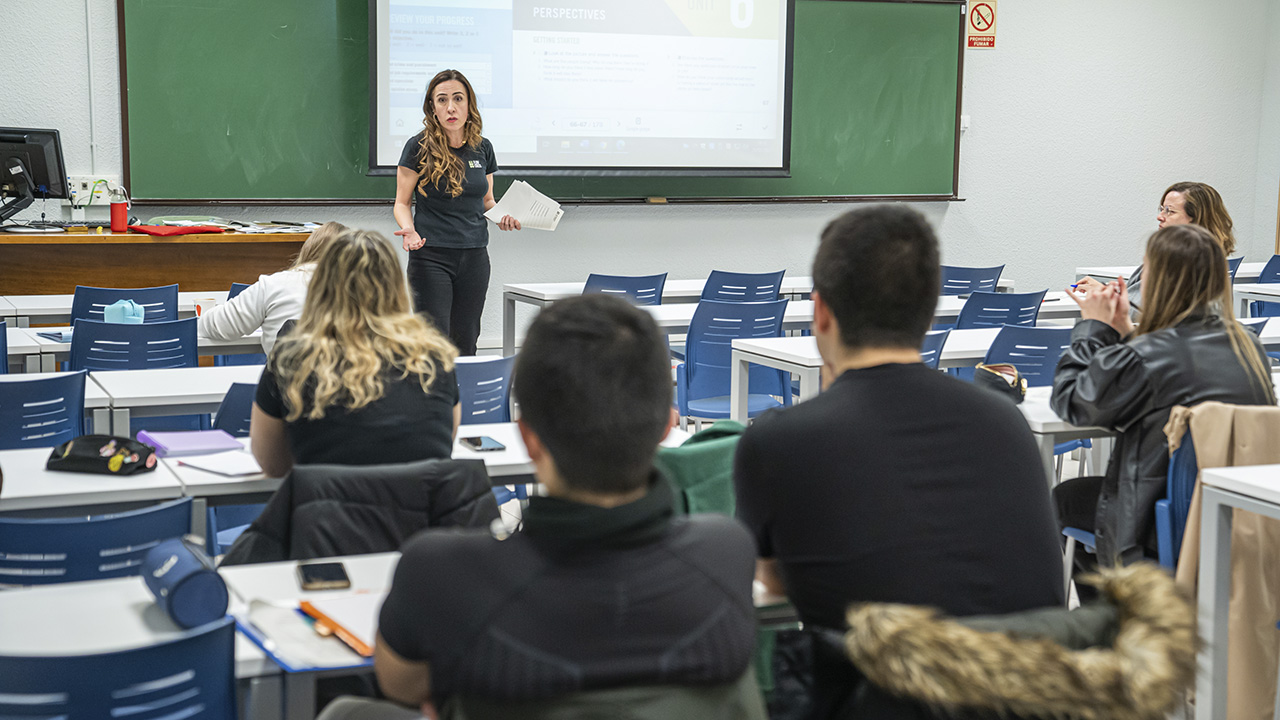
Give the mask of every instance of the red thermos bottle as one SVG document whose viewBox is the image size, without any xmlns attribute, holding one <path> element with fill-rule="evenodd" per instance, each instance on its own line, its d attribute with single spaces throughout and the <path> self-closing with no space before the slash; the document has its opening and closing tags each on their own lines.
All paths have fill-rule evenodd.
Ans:
<svg viewBox="0 0 1280 720">
<path fill-rule="evenodd" d="M 113 232 L 126 232 L 128 224 L 128 204 L 127 195 L 119 188 L 113 188 L 110 193 L 110 227 Z"/>
</svg>

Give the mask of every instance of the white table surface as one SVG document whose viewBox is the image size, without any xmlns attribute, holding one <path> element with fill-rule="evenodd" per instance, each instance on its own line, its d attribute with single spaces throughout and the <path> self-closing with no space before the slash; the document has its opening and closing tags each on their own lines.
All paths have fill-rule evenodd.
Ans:
<svg viewBox="0 0 1280 720">
<path fill-rule="evenodd" d="M 1120 265 L 1118 266 L 1085 266 L 1076 268 L 1076 278 L 1090 276 L 1104 280 L 1111 280 L 1121 277 L 1128 278 L 1138 266 L 1136 265 Z M 1242 262 L 1234 279 L 1239 282 L 1251 282 L 1257 280 L 1266 263 L 1262 262 Z"/>
<path fill-rule="evenodd" d="M 261 331 L 260 328 L 249 335 L 227 340 L 206 338 L 197 334 L 197 353 L 206 355 L 221 354 L 261 353 L 263 349 L 261 343 Z M 66 332 L 72 330 L 72 326 L 52 326 L 48 327 L 32 328 L 26 330 L 38 342 L 40 353 L 60 356 L 60 360 L 70 352 L 71 343 L 54 340 L 38 335 L 37 332 Z"/>
<path fill-rule="evenodd" d="M 105 408 L 110 406 L 110 399 L 107 393 L 89 377 L 85 384 L 85 408 L 89 410 L 97 408 Z M 0 375 L 0 382 L 20 382 L 53 377 L 59 377 L 72 374 L 68 372 L 54 372 L 50 373 L 29 373 L 7 374 Z"/>
<path fill-rule="evenodd" d="M 181 481 L 162 463 L 158 463 L 154 471 L 125 476 L 48 471 L 45 467 L 52 448 L 27 448 L 0 451 L 0 469 L 5 477 L 0 491 L 0 511 L 23 510 L 176 499 L 183 496 Z"/>
<path fill-rule="evenodd" d="M 156 408 L 182 410 L 174 414 L 214 412 L 234 382 L 258 384 L 264 365 L 231 366 L 108 371 L 92 371 L 89 377 L 102 388 L 110 398 L 112 408 L 129 408 L 137 415 Z M 152 412 L 148 414 L 166 414 L 161 412 Z"/>
<path fill-rule="evenodd" d="M 809 368 L 821 368 L 822 360 L 814 337 L 790 336 L 791 337 L 736 339 L 732 341 L 732 348 L 789 362 L 798 367 Z M 1000 328 L 977 328 L 965 330 L 952 330 L 943 346 L 940 359 L 940 367 L 954 367 L 973 366 L 982 360 Z"/>
<path fill-rule="evenodd" d="M 503 286 L 504 292 L 541 302 L 551 302 L 582 294 L 586 282 L 509 283 Z M 706 278 L 697 279 L 669 279 L 664 283 L 663 300 L 686 300 L 699 298 L 705 286 Z M 780 289 L 780 294 L 787 295 L 808 293 L 812 291 L 813 279 L 808 276 L 784 276 Z M 996 286 L 1002 290 L 1009 291 L 1014 287 L 1013 281 L 1002 276 Z"/>
<path fill-rule="evenodd" d="M 0 298 L 12 311 L 5 310 L 4 314 L 27 318 L 39 323 L 65 321 L 69 318 L 74 294 L 50 294 L 48 295 L 7 295 Z M 220 303 L 226 303 L 228 290 L 221 291 L 191 291 L 178 293 L 178 312 L 180 317 L 195 316 L 195 301 L 199 299 L 214 298 Z"/>
<path fill-rule="evenodd" d="M 4 297 L 0 297 L 0 319 L 13 318 L 16 314 L 16 310 L 12 303 L 8 302 Z"/>
<path fill-rule="evenodd" d="M 28 329 L 15 327 L 6 327 L 6 339 L 9 356 L 39 354 L 41 346 L 40 342 Z"/>
<path fill-rule="evenodd" d="M 1280 506 L 1280 465 L 1267 465 L 1231 467 L 1203 470 L 1201 484 L 1247 496 L 1265 502 Z"/>
</svg>

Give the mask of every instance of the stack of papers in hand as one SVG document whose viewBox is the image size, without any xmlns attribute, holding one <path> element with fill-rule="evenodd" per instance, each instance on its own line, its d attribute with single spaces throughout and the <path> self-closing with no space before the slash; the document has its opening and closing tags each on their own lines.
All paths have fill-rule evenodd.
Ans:
<svg viewBox="0 0 1280 720">
<path fill-rule="evenodd" d="M 485 213 L 486 217 L 495 222 L 500 222 L 503 216 L 509 215 L 521 223 L 522 228 L 536 229 L 554 231 L 564 213 L 559 203 L 553 200 L 523 181 L 517 179 L 510 186 L 500 201 Z"/>
</svg>

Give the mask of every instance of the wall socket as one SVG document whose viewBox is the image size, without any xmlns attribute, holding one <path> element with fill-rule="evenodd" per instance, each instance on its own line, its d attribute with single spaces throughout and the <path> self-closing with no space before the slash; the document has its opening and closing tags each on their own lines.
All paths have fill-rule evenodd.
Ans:
<svg viewBox="0 0 1280 720">
<path fill-rule="evenodd" d="M 104 174 L 102 175 L 69 175 L 68 180 L 68 189 L 70 198 L 67 203 L 73 205 L 84 205 L 90 202 L 90 193 L 92 189 L 92 199 L 93 205 L 107 205 L 110 201 L 108 185 L 119 187 L 121 183 L 120 175 Z M 107 183 L 100 183 L 99 180 L 106 180 Z"/>
</svg>

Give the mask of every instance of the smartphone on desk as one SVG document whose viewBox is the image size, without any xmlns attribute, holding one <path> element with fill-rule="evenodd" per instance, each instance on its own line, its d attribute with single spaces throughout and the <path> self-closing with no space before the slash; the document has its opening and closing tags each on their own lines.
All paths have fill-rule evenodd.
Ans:
<svg viewBox="0 0 1280 720">
<path fill-rule="evenodd" d="M 351 584 L 345 568 L 341 562 L 324 562 L 322 563 L 302 563 L 297 566 L 297 570 L 301 589 L 307 591 L 338 589 L 349 589 Z"/>
<path fill-rule="evenodd" d="M 473 437 L 464 437 L 459 439 L 463 446 L 474 451 L 479 452 L 496 451 L 505 449 L 505 445 L 488 436 L 477 436 Z"/>
</svg>

